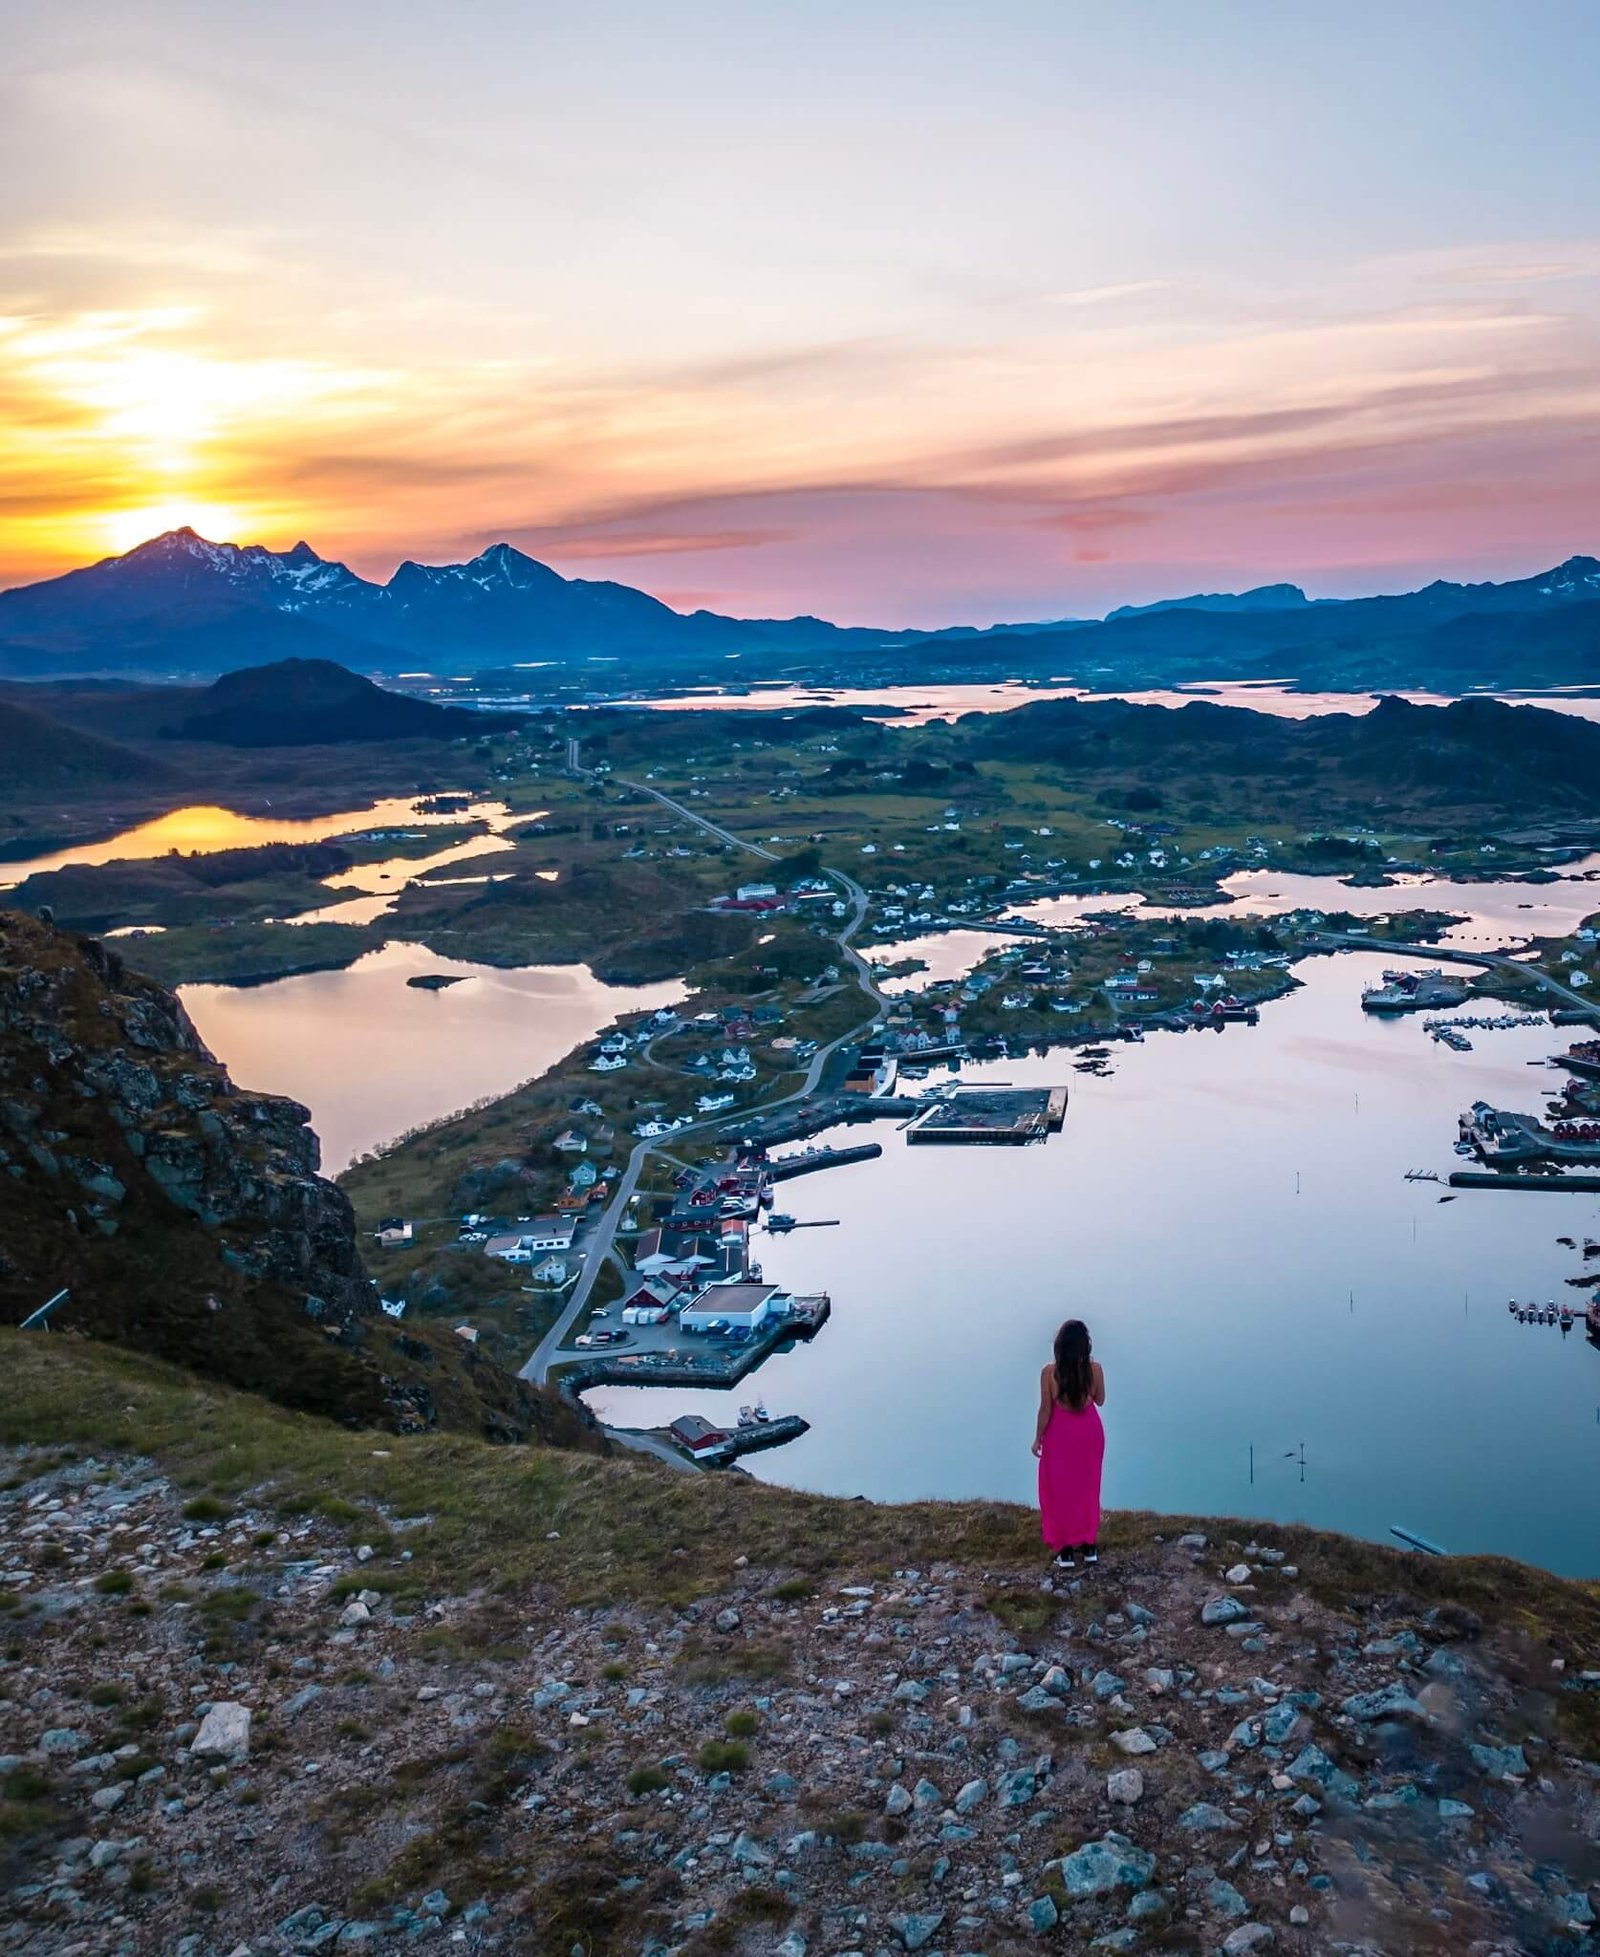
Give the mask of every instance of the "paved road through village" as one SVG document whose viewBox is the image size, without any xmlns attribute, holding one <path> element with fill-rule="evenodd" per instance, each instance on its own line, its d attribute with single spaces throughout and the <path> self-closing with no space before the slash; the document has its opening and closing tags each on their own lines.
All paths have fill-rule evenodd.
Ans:
<svg viewBox="0 0 1600 1957">
<path fill-rule="evenodd" d="M 537 1345 L 521 1372 L 521 1377 L 543 1384 L 559 1351 L 584 1310 L 634 1194 L 647 1159 L 659 1150 L 653 1140 L 642 1140 L 633 1148 L 617 1185 L 585 1249 L 583 1269 L 562 1312 Z M 763 1114 L 814 1094 L 831 1054 L 858 1036 L 888 1003 L 874 982 L 868 962 L 855 950 L 851 941 L 866 916 L 868 898 L 861 886 L 841 870 L 826 871 L 843 889 L 851 908 L 834 940 L 854 971 L 857 983 L 872 1003 L 872 1016 L 820 1048 L 812 1058 L 800 1087 L 758 1107 Z M 741 838 L 647 785 L 619 780 L 619 785 L 643 793 L 719 840 L 768 861 L 778 860 L 772 851 Z M 727 1117 L 720 1115 L 674 1129 L 672 1140 L 725 1123 Z M 578 764 L 578 742 L 570 741 L 569 766 L 577 774 L 589 776 Z M 674 1459 L 658 1442 L 647 1450 Z"/>
</svg>

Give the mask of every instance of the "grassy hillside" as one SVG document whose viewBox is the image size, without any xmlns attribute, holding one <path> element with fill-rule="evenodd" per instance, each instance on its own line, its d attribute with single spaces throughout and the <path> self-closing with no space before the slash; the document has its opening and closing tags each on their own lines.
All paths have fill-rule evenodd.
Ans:
<svg viewBox="0 0 1600 1957">
<path fill-rule="evenodd" d="M 23 804 L 109 788 L 157 787 L 175 777 L 165 764 L 108 740 L 73 729 L 13 701 L 0 699 L 0 803 Z"/>
</svg>

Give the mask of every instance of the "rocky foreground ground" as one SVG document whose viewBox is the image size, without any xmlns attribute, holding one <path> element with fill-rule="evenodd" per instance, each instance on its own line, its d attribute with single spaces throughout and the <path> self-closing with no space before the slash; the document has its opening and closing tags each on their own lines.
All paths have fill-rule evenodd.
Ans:
<svg viewBox="0 0 1600 1957">
<path fill-rule="evenodd" d="M 292 1520 L 263 1504 L 186 1499 L 147 1460 L 12 1449 L 0 1461 L 0 1757 L 5 1953 L 168 1952 L 190 1957 L 410 1947 L 543 1952 L 995 1953 L 1028 1950 L 1536 1952 L 1577 1949 L 1590 1934 L 1600 1865 L 1600 1671 L 1561 1657 L 1539 1626 L 1485 1628 L 1469 1610 L 1384 1594 L 1333 1607 L 1271 1541 L 1160 1535 L 1074 1579 L 942 1566 L 809 1581 L 748 1564 L 733 1541 L 715 1593 L 681 1608 L 407 1595 L 406 1529 L 352 1514 Z"/>
</svg>

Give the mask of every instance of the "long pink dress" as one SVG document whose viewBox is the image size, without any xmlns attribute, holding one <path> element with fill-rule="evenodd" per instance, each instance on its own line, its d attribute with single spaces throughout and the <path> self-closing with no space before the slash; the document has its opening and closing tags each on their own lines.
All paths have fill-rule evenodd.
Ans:
<svg viewBox="0 0 1600 1957">
<path fill-rule="evenodd" d="M 1078 1412 L 1062 1401 L 1056 1401 L 1044 1434 L 1038 1469 L 1038 1491 L 1044 1541 L 1053 1554 L 1065 1547 L 1091 1545 L 1097 1541 L 1101 1517 L 1100 1491 L 1105 1439 L 1100 1413 L 1092 1398 Z"/>
</svg>

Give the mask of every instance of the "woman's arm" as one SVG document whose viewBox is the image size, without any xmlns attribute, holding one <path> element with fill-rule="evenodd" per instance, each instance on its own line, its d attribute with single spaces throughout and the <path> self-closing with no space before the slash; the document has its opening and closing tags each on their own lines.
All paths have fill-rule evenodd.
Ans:
<svg viewBox="0 0 1600 1957">
<path fill-rule="evenodd" d="M 1092 1379 L 1092 1398 L 1097 1408 L 1105 1405 L 1106 1392 L 1103 1369 L 1098 1362 L 1091 1361 Z"/>
<path fill-rule="evenodd" d="M 1036 1457 L 1041 1455 L 1044 1435 L 1053 1411 L 1053 1397 L 1051 1391 L 1051 1367 L 1047 1366 L 1041 1371 L 1040 1390 L 1040 1402 L 1032 1451 Z"/>
</svg>

